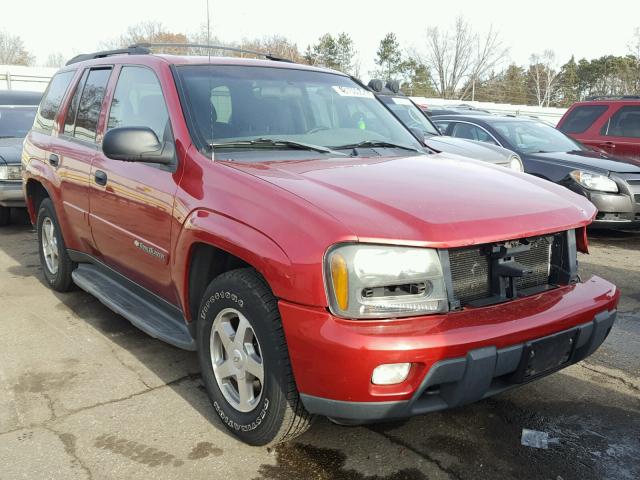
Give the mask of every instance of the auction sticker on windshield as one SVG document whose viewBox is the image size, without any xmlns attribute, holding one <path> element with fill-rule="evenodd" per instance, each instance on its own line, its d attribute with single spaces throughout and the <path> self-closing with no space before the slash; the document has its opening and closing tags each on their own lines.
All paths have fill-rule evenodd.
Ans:
<svg viewBox="0 0 640 480">
<path fill-rule="evenodd" d="M 374 98 L 373 93 L 361 88 L 354 87 L 332 86 L 333 90 L 337 93 L 342 96 L 356 97 L 369 98 Z"/>
</svg>

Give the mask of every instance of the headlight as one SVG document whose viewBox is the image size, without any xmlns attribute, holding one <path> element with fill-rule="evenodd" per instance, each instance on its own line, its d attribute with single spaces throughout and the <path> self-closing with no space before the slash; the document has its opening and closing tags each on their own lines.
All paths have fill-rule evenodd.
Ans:
<svg viewBox="0 0 640 480">
<path fill-rule="evenodd" d="M 325 260 L 325 278 L 331 311 L 338 316 L 349 318 L 383 318 L 424 315 L 448 311 L 448 300 L 440 260 L 436 250 L 421 248 L 351 244 L 334 247 L 327 254 Z"/>
<path fill-rule="evenodd" d="M 612 180 L 606 176 L 601 175 L 580 170 L 575 170 L 570 172 L 570 176 L 578 183 L 588 189 L 605 192 L 617 193 L 619 190 L 617 184 Z"/>
<path fill-rule="evenodd" d="M 0 180 L 21 180 L 21 165 L 0 165 Z"/>
<path fill-rule="evenodd" d="M 509 162 L 509 168 L 516 171 L 520 172 L 524 172 L 524 169 L 522 161 L 519 156 L 515 155 L 514 155 L 510 157 Z"/>
</svg>

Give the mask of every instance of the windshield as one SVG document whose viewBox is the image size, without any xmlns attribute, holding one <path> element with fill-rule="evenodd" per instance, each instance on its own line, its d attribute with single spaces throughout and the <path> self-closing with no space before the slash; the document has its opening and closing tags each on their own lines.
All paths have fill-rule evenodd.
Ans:
<svg viewBox="0 0 640 480">
<path fill-rule="evenodd" d="M 375 149 L 375 155 L 390 155 L 409 154 L 408 150 L 401 152 L 386 143 L 420 150 L 419 143 L 370 92 L 345 76 L 327 73 L 284 68 L 270 68 L 250 66 L 199 65 L 177 67 L 183 93 L 183 101 L 189 114 L 191 134 L 199 148 L 247 150 L 303 149 L 313 150 L 316 156 L 326 155 L 341 149 L 351 148 L 355 145 L 363 145 Z"/>
<path fill-rule="evenodd" d="M 568 152 L 583 149 L 579 144 L 553 127 L 543 123 L 532 121 L 492 121 L 491 126 L 510 142 L 515 149 L 520 153 Z"/>
<path fill-rule="evenodd" d="M 424 136 L 439 136 L 440 134 L 438 130 L 409 98 L 382 95 L 378 97 L 394 114 L 404 125 L 410 129 L 416 129 L 423 133 Z"/>
<path fill-rule="evenodd" d="M 37 106 L 0 106 L 0 138 L 22 138 L 26 136 L 28 132 L 32 127 L 37 109 Z"/>
</svg>

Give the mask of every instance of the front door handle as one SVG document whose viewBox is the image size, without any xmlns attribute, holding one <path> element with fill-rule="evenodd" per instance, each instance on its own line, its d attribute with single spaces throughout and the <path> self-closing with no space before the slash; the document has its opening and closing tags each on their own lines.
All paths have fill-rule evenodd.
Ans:
<svg viewBox="0 0 640 480">
<path fill-rule="evenodd" d="M 96 184 L 103 186 L 105 186 L 107 183 L 108 178 L 106 173 L 104 171 L 98 170 L 95 173 L 95 180 Z"/>
<path fill-rule="evenodd" d="M 57 154 L 51 153 L 48 158 L 49 164 L 55 167 L 57 167 L 59 164 L 59 157 Z"/>
<path fill-rule="evenodd" d="M 614 142 L 607 141 L 599 145 L 602 147 L 614 149 L 616 146 Z"/>
</svg>

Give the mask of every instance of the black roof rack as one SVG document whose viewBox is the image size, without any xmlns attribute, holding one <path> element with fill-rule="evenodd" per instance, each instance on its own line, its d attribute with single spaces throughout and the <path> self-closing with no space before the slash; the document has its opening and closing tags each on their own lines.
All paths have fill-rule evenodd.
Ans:
<svg viewBox="0 0 640 480">
<path fill-rule="evenodd" d="M 234 47 L 219 45 L 200 44 L 190 43 L 140 43 L 129 47 L 130 48 L 140 48 L 149 49 L 155 47 L 187 48 L 196 48 L 216 50 L 223 50 L 254 55 L 259 57 L 263 57 L 269 60 L 291 63 L 295 63 L 294 61 L 271 54 L 267 52 L 262 52 Z"/>
<path fill-rule="evenodd" d="M 640 95 L 597 95 L 591 96 L 586 98 L 586 101 L 610 100 L 640 100 Z"/>
<path fill-rule="evenodd" d="M 294 61 L 274 55 L 269 53 L 226 46 L 202 44 L 184 43 L 139 43 L 126 48 L 102 51 L 91 53 L 78 55 L 69 60 L 65 65 L 70 65 L 79 62 L 116 55 L 146 55 L 152 53 L 151 48 L 156 47 L 187 48 L 196 48 L 231 51 L 263 57 L 269 60 L 291 63 L 295 63 Z"/>
<path fill-rule="evenodd" d="M 132 55 L 144 55 L 152 53 L 148 48 L 143 47 L 134 45 L 127 48 L 108 50 L 85 54 L 81 54 L 74 57 L 67 62 L 66 65 L 69 65 L 80 62 L 93 59 L 108 57 L 108 56 L 125 54 Z"/>
</svg>

